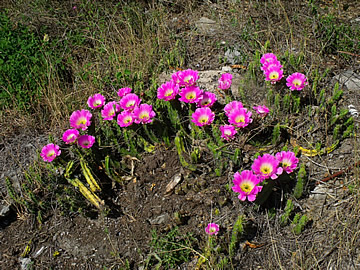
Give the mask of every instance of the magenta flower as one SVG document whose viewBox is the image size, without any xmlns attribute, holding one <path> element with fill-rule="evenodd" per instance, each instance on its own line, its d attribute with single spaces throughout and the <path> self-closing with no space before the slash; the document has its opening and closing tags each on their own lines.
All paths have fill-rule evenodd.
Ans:
<svg viewBox="0 0 360 270">
<path fill-rule="evenodd" d="M 200 107 L 210 107 L 214 104 L 217 99 L 215 94 L 210 92 L 204 92 L 201 99 L 197 102 L 197 105 Z"/>
<path fill-rule="evenodd" d="M 105 102 L 105 97 L 103 95 L 99 94 L 94 94 L 94 95 L 89 97 L 87 103 L 90 108 L 95 109 L 99 108 L 103 106 Z"/>
<path fill-rule="evenodd" d="M 125 96 L 127 94 L 131 93 L 132 91 L 132 89 L 127 87 L 126 88 L 122 88 L 118 90 L 117 95 L 121 98 Z"/>
<path fill-rule="evenodd" d="M 219 84 L 218 87 L 219 88 L 223 90 L 229 89 L 231 87 L 233 75 L 229 73 L 225 73 L 224 75 L 223 73 L 218 81 Z"/>
<path fill-rule="evenodd" d="M 234 138 L 235 134 L 237 133 L 237 131 L 234 126 L 230 125 L 222 125 L 224 126 L 220 126 L 219 128 L 222 134 L 221 135 L 222 138 L 228 141 Z"/>
<path fill-rule="evenodd" d="M 243 104 L 239 101 L 233 101 L 229 103 L 224 107 L 224 108 L 225 113 L 228 117 L 229 115 L 233 110 L 243 108 Z"/>
<path fill-rule="evenodd" d="M 138 123 L 144 124 L 151 123 L 156 114 L 155 113 L 152 109 L 152 106 L 147 104 L 141 104 L 140 106 L 135 108 L 133 112 L 135 120 L 134 118 L 135 123 L 140 124 Z"/>
<path fill-rule="evenodd" d="M 79 135 L 79 131 L 75 129 L 70 129 L 66 130 L 63 134 L 62 138 L 65 143 L 68 144 L 75 142 Z"/>
<path fill-rule="evenodd" d="M 192 69 L 189 69 L 182 71 L 177 75 L 179 80 L 179 84 L 180 86 L 184 86 L 186 87 L 195 85 L 197 80 L 199 79 L 198 71 L 190 70 Z"/>
<path fill-rule="evenodd" d="M 59 146 L 51 143 L 44 146 L 41 151 L 40 155 L 46 163 L 47 162 L 52 162 L 55 158 L 61 154 L 61 151 Z"/>
<path fill-rule="evenodd" d="M 93 145 L 95 141 L 95 137 L 90 135 L 82 135 L 78 137 L 78 145 L 83 148 L 91 148 Z"/>
<path fill-rule="evenodd" d="M 92 117 L 92 114 L 87 110 L 77 110 L 72 113 L 70 117 L 70 126 L 76 129 L 79 129 L 86 130 L 91 123 L 90 121 Z"/>
<path fill-rule="evenodd" d="M 212 112 L 210 108 L 206 107 L 202 107 L 204 108 L 197 108 L 193 114 L 192 115 L 192 122 L 196 124 L 194 125 L 201 126 L 210 125 L 213 121 L 215 117 L 215 113 Z"/>
<path fill-rule="evenodd" d="M 270 110 L 264 105 L 260 105 L 258 106 L 254 106 L 253 109 L 261 116 L 259 117 L 264 117 L 268 114 Z"/>
<path fill-rule="evenodd" d="M 219 231 L 219 225 L 215 223 L 209 223 L 205 229 L 205 232 L 209 235 L 217 235 Z"/>
<path fill-rule="evenodd" d="M 264 156 L 259 156 L 258 158 L 254 160 L 252 167 L 251 167 L 255 174 L 259 176 L 263 180 L 268 178 L 275 179 L 279 176 L 276 174 L 279 174 L 283 171 L 277 166 L 279 166 L 279 162 L 273 155 L 267 154 L 262 155 Z"/>
<path fill-rule="evenodd" d="M 177 71 L 177 72 L 172 74 L 171 77 L 171 81 L 175 82 L 174 83 L 179 85 L 180 83 L 180 73 L 181 75 L 182 71 Z"/>
<path fill-rule="evenodd" d="M 170 81 L 163 84 L 158 88 L 157 93 L 157 98 L 160 99 L 167 101 L 171 100 L 175 98 L 179 91 L 179 85 L 177 84 L 173 81 Z"/>
<path fill-rule="evenodd" d="M 283 71 L 280 67 L 276 66 L 270 66 L 264 73 L 266 78 L 264 79 L 268 81 L 269 81 L 273 84 L 277 82 L 278 81 L 280 81 L 283 76 Z"/>
<path fill-rule="evenodd" d="M 256 199 L 256 195 L 262 190 L 262 186 L 257 186 L 261 181 L 261 179 L 255 175 L 254 175 L 252 171 L 248 170 L 241 171 L 241 175 L 238 171 L 234 174 L 234 178 L 233 180 L 234 186 L 232 186 L 232 190 L 235 192 L 239 193 L 238 198 L 242 201 L 246 201 L 244 200 L 248 199 L 248 201 L 253 201 Z"/>
<path fill-rule="evenodd" d="M 260 60 L 260 62 L 263 66 L 266 62 L 270 62 L 274 60 L 277 60 L 277 58 L 275 54 L 271 53 L 267 53 L 263 55 Z"/>
<path fill-rule="evenodd" d="M 115 101 L 113 101 L 106 104 L 101 111 L 101 115 L 103 118 L 103 120 L 113 120 L 114 116 L 115 118 L 116 113 L 120 111 L 120 107 L 118 103 Z"/>
<path fill-rule="evenodd" d="M 275 158 L 279 161 L 280 165 L 279 169 L 279 173 L 280 175 L 283 171 L 284 170 L 288 174 L 292 173 L 296 168 L 299 161 L 299 159 L 295 156 L 294 152 L 288 151 L 289 152 L 283 151 L 276 153 Z"/>
<path fill-rule="evenodd" d="M 252 121 L 251 117 L 252 115 L 252 113 L 245 108 L 234 109 L 228 116 L 228 119 L 229 123 L 239 128 L 243 128 L 249 125 Z"/>
<path fill-rule="evenodd" d="M 131 125 L 134 121 L 134 117 L 133 112 L 127 111 L 122 111 L 117 117 L 117 122 L 120 127 L 127 127 Z"/>
<path fill-rule="evenodd" d="M 126 94 L 120 101 L 120 105 L 122 109 L 130 111 L 134 110 L 135 107 L 138 107 L 141 101 L 141 100 L 136 94 L 130 93 L 128 94 Z"/>
<path fill-rule="evenodd" d="M 179 94 L 180 94 L 181 98 L 180 96 L 179 101 L 182 101 L 186 103 L 196 103 L 200 101 L 198 100 L 201 100 L 203 92 L 199 87 L 195 86 L 190 86 L 182 89 Z"/>
<path fill-rule="evenodd" d="M 261 70 L 265 71 L 264 72 L 264 73 L 268 71 L 269 69 L 273 67 L 277 67 L 278 69 L 282 69 L 283 67 L 280 62 L 281 61 L 279 61 L 275 59 L 270 59 L 270 60 L 266 62 L 262 65 Z"/>
<path fill-rule="evenodd" d="M 296 90 L 300 91 L 301 90 L 307 85 L 308 85 L 307 78 L 304 74 L 296 72 L 291 75 L 287 77 L 286 81 L 287 81 L 286 85 L 290 88 L 291 91 Z"/>
</svg>

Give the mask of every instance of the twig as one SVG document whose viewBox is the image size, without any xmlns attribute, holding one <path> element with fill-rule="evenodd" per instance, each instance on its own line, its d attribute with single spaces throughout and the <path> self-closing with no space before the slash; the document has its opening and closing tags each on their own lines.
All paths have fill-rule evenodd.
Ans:
<svg viewBox="0 0 360 270">
<path fill-rule="evenodd" d="M 359 161 L 354 164 L 355 165 L 350 166 L 345 169 L 335 173 L 321 180 L 316 182 L 316 186 L 317 185 L 321 183 L 326 182 L 345 173 L 349 171 L 355 167 L 359 166 L 360 165 L 360 161 Z"/>
</svg>

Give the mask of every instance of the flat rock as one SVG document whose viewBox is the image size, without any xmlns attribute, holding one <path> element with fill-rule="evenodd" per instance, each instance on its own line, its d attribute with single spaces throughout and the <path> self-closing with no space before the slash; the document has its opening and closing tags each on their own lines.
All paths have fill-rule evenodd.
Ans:
<svg viewBox="0 0 360 270">
<path fill-rule="evenodd" d="M 340 83 L 340 87 L 344 87 L 344 86 L 350 91 L 359 91 L 360 89 L 360 75 L 351 70 L 347 70 L 334 77 L 334 80 Z"/>
</svg>

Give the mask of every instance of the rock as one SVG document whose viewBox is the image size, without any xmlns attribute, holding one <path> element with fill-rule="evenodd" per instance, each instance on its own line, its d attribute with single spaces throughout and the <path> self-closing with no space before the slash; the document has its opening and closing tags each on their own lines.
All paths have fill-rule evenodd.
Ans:
<svg viewBox="0 0 360 270">
<path fill-rule="evenodd" d="M 30 258 L 19 258 L 20 263 L 21 267 L 21 270 L 28 270 L 32 269 L 32 262 Z"/>
<path fill-rule="evenodd" d="M 338 82 L 339 82 L 340 86 L 341 87 L 345 86 L 349 91 L 359 91 L 360 89 L 360 75 L 351 70 L 347 70 L 334 77 L 334 80 Z"/>
<path fill-rule="evenodd" d="M 201 34 L 208 35 L 214 35 L 218 32 L 220 28 L 219 24 L 215 23 L 217 22 L 205 17 L 201 17 L 195 24 L 196 27 Z"/>
<path fill-rule="evenodd" d="M 153 225 L 158 225 L 163 224 L 169 220 L 170 218 L 170 217 L 168 213 L 164 213 L 166 214 L 163 214 L 151 219 L 149 219 L 150 224 Z"/>
<path fill-rule="evenodd" d="M 0 218 L 5 217 L 10 213 L 11 209 L 10 210 L 10 205 L 6 204 L 3 204 L 1 201 L 0 206 Z"/>
<path fill-rule="evenodd" d="M 224 57 L 225 57 L 227 63 L 231 64 L 235 64 L 240 63 L 239 59 L 241 55 L 240 51 L 239 51 L 236 49 L 228 49 L 225 53 Z"/>
</svg>

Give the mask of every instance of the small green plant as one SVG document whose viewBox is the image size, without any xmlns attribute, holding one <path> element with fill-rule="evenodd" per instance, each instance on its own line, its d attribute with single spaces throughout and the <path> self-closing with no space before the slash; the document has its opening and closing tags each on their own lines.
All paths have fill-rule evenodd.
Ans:
<svg viewBox="0 0 360 270">
<path fill-rule="evenodd" d="M 299 199 L 302 196 L 305 182 L 306 182 L 306 168 L 304 164 L 301 164 L 297 176 L 297 180 L 295 188 L 293 193 L 295 198 Z"/>
<path fill-rule="evenodd" d="M 230 258 L 232 258 L 236 249 L 237 245 L 239 242 L 240 238 L 244 231 L 244 216 L 240 214 L 234 224 L 232 232 L 231 239 L 229 245 L 229 254 Z"/>
<path fill-rule="evenodd" d="M 165 267 L 165 269 L 173 268 L 183 263 L 188 261 L 194 253 L 194 246 L 196 242 L 195 238 L 193 238 L 191 234 L 188 233 L 184 235 L 180 234 L 177 226 L 172 229 L 165 235 L 159 236 L 156 230 L 152 230 L 152 239 L 150 243 L 150 253 L 149 253 L 144 266 L 146 270 L 147 269 L 160 269 L 160 267 Z"/>
<path fill-rule="evenodd" d="M 288 199 L 285 207 L 283 215 L 280 218 L 280 222 L 281 226 L 286 226 L 288 223 L 290 219 L 290 215 L 291 215 L 294 208 L 294 205 L 291 199 Z"/>
<path fill-rule="evenodd" d="M 293 232 L 298 235 L 299 235 L 304 231 L 305 227 L 309 221 L 308 217 L 306 215 L 302 215 L 299 213 L 297 213 L 294 218 L 292 222 L 293 228 Z"/>
</svg>

